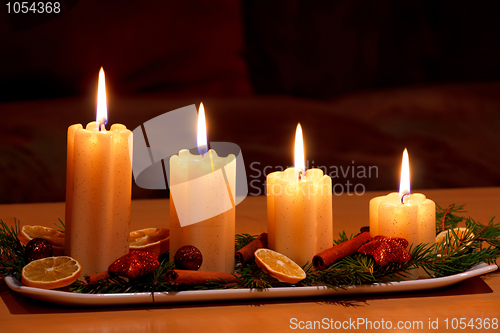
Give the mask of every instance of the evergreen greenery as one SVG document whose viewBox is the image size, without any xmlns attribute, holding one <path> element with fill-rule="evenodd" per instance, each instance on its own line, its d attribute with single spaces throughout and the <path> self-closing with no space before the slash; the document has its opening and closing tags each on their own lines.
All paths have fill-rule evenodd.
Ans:
<svg viewBox="0 0 500 333">
<path fill-rule="evenodd" d="M 11 275 L 15 277 L 19 280 L 21 280 L 21 276 L 22 268 L 27 264 L 25 260 L 25 248 L 18 239 L 17 235 L 20 230 L 20 225 L 19 221 L 15 220 L 14 226 L 9 227 L 6 223 L 0 220 L 0 275 Z"/>
<path fill-rule="evenodd" d="M 299 282 L 296 286 L 326 286 L 332 288 L 344 288 L 350 285 L 359 285 L 397 281 L 408 277 L 419 268 L 424 269 L 430 276 L 437 277 L 448 276 L 462 272 L 481 262 L 492 263 L 500 256 L 500 222 L 495 223 L 492 217 L 487 224 L 482 224 L 469 217 L 465 218 L 456 214 L 464 213 L 463 206 L 451 205 L 445 209 L 437 206 L 436 217 L 436 233 L 446 230 L 451 230 L 442 244 L 420 244 L 410 247 L 411 260 L 403 264 L 392 263 L 380 267 L 371 256 L 357 253 L 336 262 L 324 270 L 316 272 L 308 262 L 303 268 L 307 274 L 307 278 Z M 173 262 L 168 262 L 168 253 L 160 258 L 160 266 L 153 273 L 133 279 L 118 277 L 112 277 L 90 284 L 78 281 L 63 289 L 74 292 L 87 293 L 122 293 L 151 292 L 154 300 L 154 292 L 239 288 L 248 288 L 262 290 L 275 287 L 292 286 L 289 284 L 280 282 L 263 271 L 252 261 L 244 265 L 237 264 L 235 274 L 241 283 L 228 283 L 221 279 L 211 281 L 205 284 L 183 285 L 168 282 L 165 277 L 165 273 L 175 268 Z M 0 219 L 0 274 L 12 275 L 18 279 L 25 264 L 24 247 L 17 239 L 16 235 L 20 229 L 19 220 L 10 228 Z M 240 249 L 258 236 L 240 233 L 235 240 L 235 251 Z M 453 230 L 460 222 L 464 222 L 468 232 L 458 234 Z M 333 245 L 339 244 L 353 237 L 341 232 Z M 65 226 L 61 220 L 61 230 Z"/>
</svg>

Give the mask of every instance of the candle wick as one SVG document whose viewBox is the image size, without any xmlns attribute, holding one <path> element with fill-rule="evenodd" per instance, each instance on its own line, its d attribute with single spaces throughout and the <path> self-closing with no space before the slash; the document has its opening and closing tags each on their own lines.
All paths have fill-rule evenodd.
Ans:
<svg viewBox="0 0 500 333">
<path fill-rule="evenodd" d="M 96 129 L 99 131 L 105 132 L 106 131 L 105 124 L 106 123 L 101 122 L 97 122 L 96 125 Z"/>
<path fill-rule="evenodd" d="M 406 203 L 404 202 L 406 199 L 410 194 L 411 193 L 406 193 L 402 195 L 401 198 L 401 204 L 402 204 Z"/>
</svg>

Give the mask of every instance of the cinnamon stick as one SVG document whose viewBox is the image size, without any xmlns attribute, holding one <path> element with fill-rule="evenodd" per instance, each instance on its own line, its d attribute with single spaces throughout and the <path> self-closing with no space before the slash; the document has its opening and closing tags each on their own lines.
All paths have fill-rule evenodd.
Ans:
<svg viewBox="0 0 500 333">
<path fill-rule="evenodd" d="M 267 233 L 262 233 L 262 234 L 258 236 L 258 237 L 241 249 L 235 253 L 235 259 L 237 262 L 244 263 L 253 258 L 254 252 L 258 249 L 267 247 L 268 241 L 268 237 Z"/>
<path fill-rule="evenodd" d="M 313 265 L 316 270 L 320 270 L 324 269 L 339 260 L 354 253 L 364 244 L 371 240 L 370 233 L 368 232 L 364 232 L 349 240 L 337 245 L 330 248 L 318 254 L 313 257 Z"/>
<path fill-rule="evenodd" d="M 102 272 L 93 274 L 85 276 L 86 283 L 88 284 L 92 284 L 97 282 L 100 280 L 111 278 L 107 270 Z"/>
<path fill-rule="evenodd" d="M 218 280 L 222 279 L 229 283 L 237 283 L 241 282 L 231 273 L 219 272 L 200 271 L 182 270 L 172 270 L 165 273 L 165 277 L 167 281 L 182 284 L 191 284 L 206 283 L 212 280 Z"/>
</svg>

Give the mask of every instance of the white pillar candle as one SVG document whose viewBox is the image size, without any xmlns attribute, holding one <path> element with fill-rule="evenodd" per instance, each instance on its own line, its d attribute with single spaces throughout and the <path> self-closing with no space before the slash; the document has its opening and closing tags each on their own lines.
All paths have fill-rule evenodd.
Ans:
<svg viewBox="0 0 500 333">
<path fill-rule="evenodd" d="M 234 272 L 235 235 L 235 207 L 236 157 L 231 154 L 226 157 L 219 157 L 214 150 L 205 151 L 207 146 L 204 119 L 203 124 L 199 124 L 198 130 L 206 140 L 202 143 L 198 142 L 200 155 L 194 155 L 185 149 L 170 158 L 170 254 L 171 260 L 179 248 L 185 245 L 191 245 L 196 247 L 202 252 L 203 262 L 200 270 L 224 272 Z M 205 118 L 203 108 L 201 104 L 199 119 Z"/>
<path fill-rule="evenodd" d="M 331 178 L 323 174 L 323 170 L 317 169 L 307 170 L 303 179 L 297 180 L 295 176 L 295 168 L 289 168 L 282 172 L 275 172 L 268 175 L 267 180 L 268 224 L 268 233 L 269 247 L 287 256 L 301 266 L 307 262 L 311 263 L 314 255 L 333 246 L 332 213 L 332 191 Z"/>
<path fill-rule="evenodd" d="M 268 240 L 270 248 L 287 256 L 301 266 L 307 262 L 312 263 L 313 256 L 333 245 L 332 206 L 332 185 L 331 178 L 323 173 L 322 169 L 310 169 L 303 174 L 304 168 L 303 146 L 301 151 L 295 151 L 299 158 L 296 162 L 296 167 L 302 159 L 301 165 L 295 168 L 289 168 L 282 172 L 274 172 L 268 175 L 266 181 L 268 220 Z M 302 136 L 300 124 L 297 129 L 296 142 L 299 135 L 301 140 Z M 298 144 L 295 149 L 299 149 L 302 144 Z"/>
<path fill-rule="evenodd" d="M 418 193 L 408 195 L 401 204 L 398 193 L 391 193 L 385 196 L 376 197 L 370 200 L 370 233 L 372 237 L 379 235 L 394 237 L 401 237 L 407 239 L 410 244 L 415 244 L 424 243 L 431 244 L 435 242 L 435 202 L 426 198 L 425 195 Z"/>
<path fill-rule="evenodd" d="M 212 171 L 212 162 L 215 170 L 226 169 L 234 169 L 233 176 L 235 172 L 236 162 L 234 155 L 230 155 L 224 158 L 218 157 L 215 151 L 211 150 L 202 156 L 190 154 L 189 150 L 180 150 L 179 155 L 175 155 L 170 158 L 170 184 L 180 184 L 184 180 L 186 185 L 191 180 L 198 179 L 196 186 L 189 188 L 182 192 L 176 191 L 175 196 L 171 195 L 170 206 L 170 255 L 172 259 L 178 249 L 185 245 L 191 245 L 196 247 L 202 252 L 203 262 L 199 270 L 225 272 L 234 272 L 235 234 L 235 206 L 221 207 L 222 213 L 191 225 L 182 226 L 177 212 L 176 205 L 189 206 L 198 211 L 191 213 L 196 214 L 203 212 L 207 213 L 214 208 L 204 209 L 203 205 L 207 204 L 212 205 L 217 203 L 223 205 L 228 201 L 224 200 L 231 192 L 227 183 L 226 185 L 222 174 L 218 175 Z M 209 203 L 198 199 L 208 196 L 213 197 Z M 192 191 L 207 192 L 194 194 Z M 190 203 L 181 202 L 185 200 Z"/>
<path fill-rule="evenodd" d="M 82 266 L 83 274 L 90 274 L 105 271 L 112 262 L 128 252 L 128 243 L 131 206 L 131 192 L 132 170 L 130 155 L 132 150 L 130 137 L 131 131 L 121 124 L 113 124 L 109 132 L 104 129 L 104 119 L 99 125 L 95 122 L 90 122 L 84 129 L 80 123 L 68 127 L 67 159 L 65 252 L 77 260 Z M 100 72 L 100 90 L 103 89 L 104 72 Z"/>
<path fill-rule="evenodd" d="M 422 243 L 433 244 L 435 241 L 435 203 L 420 193 L 410 194 L 409 177 L 409 163 L 406 148 L 403 157 L 400 192 L 377 197 L 370 200 L 369 208 L 370 226 L 370 233 L 372 237 L 379 235 L 394 237 L 401 237 L 407 239 L 410 244 L 416 245 Z"/>
</svg>

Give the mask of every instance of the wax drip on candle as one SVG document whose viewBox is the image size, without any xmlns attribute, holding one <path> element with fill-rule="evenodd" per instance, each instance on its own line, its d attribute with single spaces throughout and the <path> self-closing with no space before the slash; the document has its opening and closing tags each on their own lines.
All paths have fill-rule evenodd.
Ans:
<svg viewBox="0 0 500 333">
<path fill-rule="evenodd" d="M 299 181 L 305 177 L 305 160 L 304 147 L 302 129 L 300 123 L 297 126 L 295 138 L 294 160 L 295 168 L 296 175 Z"/>
<path fill-rule="evenodd" d="M 105 76 L 102 66 L 99 73 L 98 86 L 97 102 L 96 123 L 96 129 L 99 131 L 106 131 L 105 126 L 107 122 L 107 104 L 105 84 Z"/>
<path fill-rule="evenodd" d="M 406 148 L 404 149 L 402 160 L 402 164 L 400 181 L 399 194 L 399 198 L 402 204 L 404 204 L 405 199 L 411 194 L 410 187 L 409 165 L 409 158 L 408 153 Z"/>
</svg>

